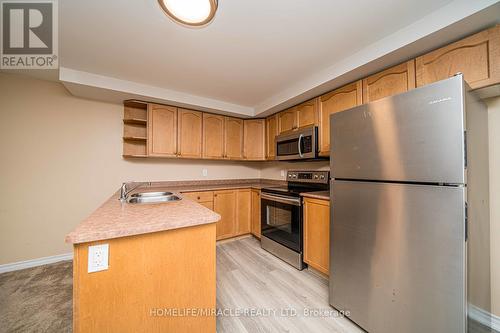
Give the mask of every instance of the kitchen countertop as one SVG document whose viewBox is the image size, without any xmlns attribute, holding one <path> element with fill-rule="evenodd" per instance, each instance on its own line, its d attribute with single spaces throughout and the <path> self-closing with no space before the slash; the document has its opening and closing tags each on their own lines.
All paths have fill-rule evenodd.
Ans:
<svg viewBox="0 0 500 333">
<path fill-rule="evenodd" d="M 182 200 L 164 203 L 146 204 L 130 204 L 120 202 L 118 191 L 66 236 L 65 242 L 75 244 L 122 237 L 164 231 L 216 222 L 220 220 L 220 215 L 197 203 L 189 198 L 181 196 L 180 192 L 206 191 L 227 189 L 250 188 L 259 189 L 263 187 L 281 185 L 287 182 L 274 180 L 254 179 L 240 179 L 236 180 L 190 181 L 155 182 L 149 187 L 140 187 L 129 194 L 144 191 L 169 191 L 182 197 Z"/>
<path fill-rule="evenodd" d="M 330 192 L 328 191 L 316 191 L 312 192 L 308 192 L 302 193 L 300 195 L 304 197 L 315 198 L 315 199 L 330 200 Z"/>
</svg>

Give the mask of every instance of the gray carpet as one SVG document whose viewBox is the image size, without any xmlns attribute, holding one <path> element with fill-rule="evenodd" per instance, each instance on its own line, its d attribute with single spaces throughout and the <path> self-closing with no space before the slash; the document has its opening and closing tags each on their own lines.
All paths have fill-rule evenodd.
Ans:
<svg viewBox="0 0 500 333">
<path fill-rule="evenodd" d="M 0 274 L 0 332 L 72 332 L 72 260 L 63 262 L 17 271 Z"/>
</svg>

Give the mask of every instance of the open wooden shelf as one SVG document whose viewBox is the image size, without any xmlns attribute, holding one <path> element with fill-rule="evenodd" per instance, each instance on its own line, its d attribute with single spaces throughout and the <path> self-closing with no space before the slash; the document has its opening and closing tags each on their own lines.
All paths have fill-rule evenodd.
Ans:
<svg viewBox="0 0 500 333">
<path fill-rule="evenodd" d="M 146 126 L 147 125 L 147 121 L 146 119 L 134 118 L 126 118 L 128 119 L 123 119 L 124 124 L 131 124 L 142 125 Z"/>
<path fill-rule="evenodd" d="M 123 131 L 123 157 L 128 158 L 143 158 L 147 157 L 147 143 L 148 105 L 146 102 L 135 100 L 124 101 L 124 109 L 123 122 L 124 126 Z"/>
<path fill-rule="evenodd" d="M 149 156 L 145 155 L 137 155 L 123 154 L 122 156 L 125 158 L 145 158 Z"/>
<path fill-rule="evenodd" d="M 147 141 L 147 137 L 128 136 L 125 136 L 124 135 L 123 140 L 136 141 Z"/>
</svg>

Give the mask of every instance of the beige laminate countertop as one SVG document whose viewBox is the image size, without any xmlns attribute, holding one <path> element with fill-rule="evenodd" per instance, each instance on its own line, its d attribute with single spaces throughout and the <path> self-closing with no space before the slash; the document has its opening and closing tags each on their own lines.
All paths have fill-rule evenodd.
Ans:
<svg viewBox="0 0 500 333">
<path fill-rule="evenodd" d="M 136 235 L 169 230 L 217 222 L 221 217 L 216 213 L 188 198 L 178 192 L 206 191 L 245 188 L 254 188 L 259 189 L 266 186 L 275 186 L 284 183 L 280 181 L 253 179 L 249 180 L 194 181 L 178 182 L 154 182 L 151 187 L 140 187 L 129 194 L 144 191 L 169 191 L 181 196 L 182 200 L 164 203 L 148 204 L 130 204 L 120 202 L 118 191 L 66 236 L 65 242 L 75 244 Z"/>
<path fill-rule="evenodd" d="M 316 191 L 314 192 L 309 192 L 301 193 L 301 196 L 306 197 L 325 200 L 330 200 L 330 192 L 328 191 Z"/>
</svg>

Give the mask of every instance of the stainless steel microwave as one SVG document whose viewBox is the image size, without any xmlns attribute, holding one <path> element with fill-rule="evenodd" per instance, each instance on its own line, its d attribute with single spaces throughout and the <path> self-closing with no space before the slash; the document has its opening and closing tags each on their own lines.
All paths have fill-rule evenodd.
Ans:
<svg viewBox="0 0 500 333">
<path fill-rule="evenodd" d="M 317 158 L 318 151 L 318 128 L 315 126 L 308 126 L 296 130 L 288 131 L 277 136 L 276 137 L 276 160 L 290 160 L 313 159 Z"/>
</svg>

